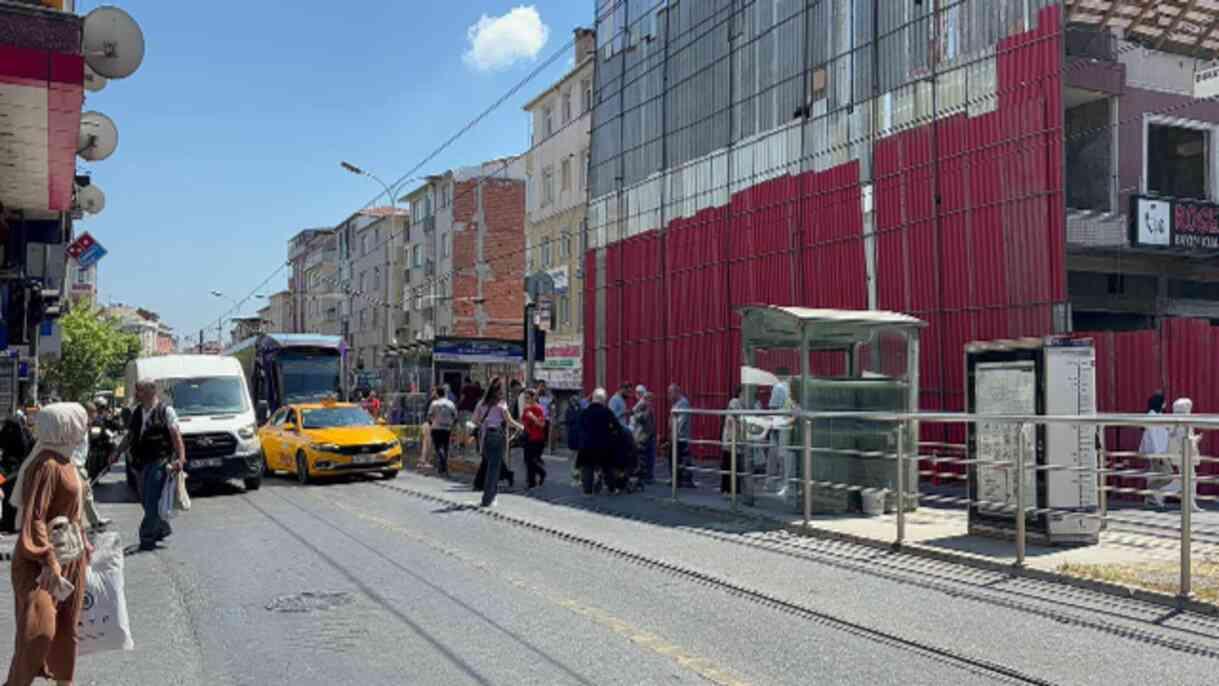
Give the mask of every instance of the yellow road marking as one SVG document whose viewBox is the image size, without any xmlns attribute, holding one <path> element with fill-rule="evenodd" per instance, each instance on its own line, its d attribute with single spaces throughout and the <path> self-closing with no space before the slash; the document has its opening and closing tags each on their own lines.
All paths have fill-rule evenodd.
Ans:
<svg viewBox="0 0 1219 686">
<path fill-rule="evenodd" d="M 568 610 L 612 631 L 633 643 L 656 654 L 672 659 L 679 666 L 718 686 L 749 686 L 748 682 L 740 679 L 706 658 L 689 653 L 679 646 L 614 616 L 606 611 L 551 592 L 525 580 L 506 574 L 503 569 L 475 558 L 384 518 L 355 509 L 332 499 L 324 499 L 307 489 L 300 489 L 319 501 L 389 530 L 465 564 L 494 575 L 498 579 L 538 597 L 549 603 Z"/>
</svg>

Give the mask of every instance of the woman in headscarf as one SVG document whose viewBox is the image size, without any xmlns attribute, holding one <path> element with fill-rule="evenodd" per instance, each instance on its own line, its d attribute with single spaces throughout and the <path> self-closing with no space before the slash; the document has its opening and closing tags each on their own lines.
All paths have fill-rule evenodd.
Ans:
<svg viewBox="0 0 1219 686">
<path fill-rule="evenodd" d="M 30 686 L 36 678 L 53 679 L 62 685 L 74 682 L 78 640 L 78 621 L 85 589 L 85 575 L 90 549 L 81 527 L 82 486 L 71 457 L 75 448 L 87 438 L 88 424 L 85 409 L 77 403 L 57 403 L 45 407 L 36 415 L 34 432 L 37 443 L 21 471 L 15 493 L 21 525 L 12 560 L 11 576 L 15 599 L 17 635 L 6 686 Z M 60 517 L 67 518 L 69 535 L 52 542 L 53 521 Z M 72 560 L 60 560 L 60 555 L 73 548 L 79 552 Z M 66 590 L 65 579 L 73 589 L 59 600 L 52 592 Z"/>
<path fill-rule="evenodd" d="M 1184 426 L 1176 426 L 1170 433 L 1170 440 L 1169 449 L 1173 457 L 1171 462 L 1176 464 L 1182 475 L 1179 486 L 1183 487 L 1180 497 L 1181 507 L 1191 507 L 1194 512 L 1203 511 L 1197 500 L 1197 490 L 1196 467 L 1199 461 L 1201 435 L 1191 429 L 1188 435 Z M 1189 398 L 1179 398 L 1173 404 L 1172 411 L 1173 415 L 1191 415 L 1193 408 L 1193 401 Z M 1185 493 L 1183 488 L 1184 482 L 1183 476 L 1188 468 L 1191 474 L 1191 493 Z M 1188 464 L 1185 460 L 1185 440 L 1189 440 L 1192 444 Z"/>
<path fill-rule="evenodd" d="M 731 474 L 732 470 L 732 444 L 734 437 L 738 446 L 736 463 L 737 479 L 737 491 L 740 492 L 741 476 L 744 471 L 742 464 L 742 452 L 740 445 L 744 442 L 740 428 L 743 424 L 740 418 L 734 415 L 726 415 L 723 420 L 721 440 L 721 483 L 720 490 L 721 494 L 730 494 L 732 490 Z M 744 408 L 741 398 L 741 393 L 738 388 L 727 407 L 727 411 L 739 411 Z"/>
</svg>

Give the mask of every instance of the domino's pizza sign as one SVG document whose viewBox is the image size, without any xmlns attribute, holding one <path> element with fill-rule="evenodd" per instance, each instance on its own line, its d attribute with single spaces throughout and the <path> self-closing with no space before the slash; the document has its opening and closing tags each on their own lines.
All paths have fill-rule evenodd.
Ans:
<svg viewBox="0 0 1219 686">
<path fill-rule="evenodd" d="M 108 252 L 88 232 L 84 232 L 66 248 L 66 253 L 76 261 L 81 269 L 87 269 L 97 264 Z"/>
</svg>

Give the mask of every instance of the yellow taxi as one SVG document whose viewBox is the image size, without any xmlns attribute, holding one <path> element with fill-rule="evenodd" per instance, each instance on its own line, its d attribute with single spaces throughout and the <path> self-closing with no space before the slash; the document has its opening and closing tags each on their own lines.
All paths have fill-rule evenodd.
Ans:
<svg viewBox="0 0 1219 686">
<path fill-rule="evenodd" d="M 378 472 L 387 478 L 394 478 L 403 467 L 403 448 L 396 435 L 387 427 L 380 424 L 360 406 L 348 403 L 323 402 L 291 405 L 281 407 L 258 431 L 267 473 L 283 472 L 294 474 L 303 485 L 320 477 L 344 474 Z"/>
</svg>

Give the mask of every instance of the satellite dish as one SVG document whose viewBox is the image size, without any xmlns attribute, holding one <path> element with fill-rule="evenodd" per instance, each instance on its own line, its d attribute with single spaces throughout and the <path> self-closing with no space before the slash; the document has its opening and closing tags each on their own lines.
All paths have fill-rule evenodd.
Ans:
<svg viewBox="0 0 1219 686">
<path fill-rule="evenodd" d="M 92 184 L 82 187 L 76 187 L 76 203 L 78 208 L 90 214 L 99 214 L 105 207 L 105 195 L 96 185 Z"/>
<path fill-rule="evenodd" d="M 85 18 L 83 26 L 82 52 L 88 65 L 101 76 L 112 79 L 121 79 L 129 76 L 137 70 L 142 62 L 145 50 L 144 36 L 139 26 L 128 13 L 118 7 L 104 6 L 91 11 Z"/>
<path fill-rule="evenodd" d="M 91 111 L 82 114 L 77 149 L 77 154 L 82 158 L 89 161 L 99 161 L 107 158 L 114 153 L 118 142 L 118 133 L 114 122 L 107 116 L 98 112 Z"/>
<path fill-rule="evenodd" d="M 109 81 L 99 74 L 86 64 L 84 70 L 84 87 L 91 92 L 100 92 L 106 85 Z"/>
</svg>

